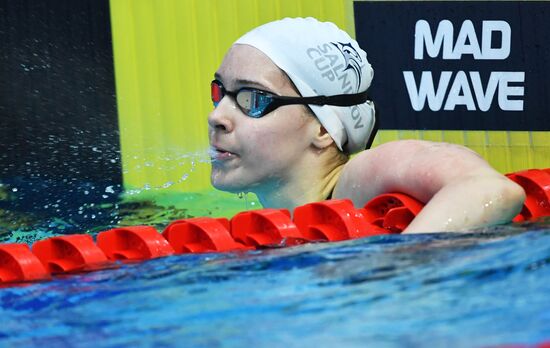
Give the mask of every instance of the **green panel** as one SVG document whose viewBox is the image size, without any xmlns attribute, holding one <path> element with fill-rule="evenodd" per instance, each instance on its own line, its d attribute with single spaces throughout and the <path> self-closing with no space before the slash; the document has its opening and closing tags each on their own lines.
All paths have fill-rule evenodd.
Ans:
<svg viewBox="0 0 550 348">
<path fill-rule="evenodd" d="M 440 142 L 443 141 L 443 132 L 438 130 L 431 130 L 429 131 L 419 131 L 419 137 L 425 140 L 434 141 Z"/>
</svg>

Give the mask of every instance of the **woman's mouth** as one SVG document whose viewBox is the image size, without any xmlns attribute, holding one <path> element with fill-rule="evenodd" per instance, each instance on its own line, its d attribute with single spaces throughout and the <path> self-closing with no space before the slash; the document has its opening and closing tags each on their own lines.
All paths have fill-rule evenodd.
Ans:
<svg viewBox="0 0 550 348">
<path fill-rule="evenodd" d="M 215 161 L 226 161 L 235 158 L 237 155 L 234 153 L 226 150 L 222 148 L 214 147 L 210 147 L 209 152 L 211 159 Z"/>
</svg>

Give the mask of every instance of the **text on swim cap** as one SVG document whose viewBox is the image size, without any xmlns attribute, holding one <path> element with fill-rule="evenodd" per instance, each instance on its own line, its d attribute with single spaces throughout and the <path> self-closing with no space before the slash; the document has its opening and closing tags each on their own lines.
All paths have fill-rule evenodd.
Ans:
<svg viewBox="0 0 550 348">
<path fill-rule="evenodd" d="M 306 53 L 313 62 L 317 70 L 321 73 L 321 77 L 331 82 L 339 82 L 341 91 L 337 94 L 350 94 L 359 89 L 361 84 L 361 70 L 363 67 L 360 56 L 350 44 L 334 43 L 327 43 L 319 46 L 307 49 Z M 364 127 L 359 110 L 357 106 L 352 106 L 351 118 L 355 121 L 354 128 L 356 129 Z M 349 75 L 354 75 L 355 79 L 355 89 L 352 84 Z"/>
<path fill-rule="evenodd" d="M 415 111 L 420 111 L 425 108 L 426 100 L 431 111 L 439 111 L 443 105 L 443 110 L 450 111 L 455 109 L 459 105 L 466 106 L 467 111 L 488 111 L 496 93 L 499 109 L 507 111 L 523 111 L 523 100 L 518 98 L 524 96 L 524 88 L 521 84 L 525 83 L 525 72 L 495 71 L 491 72 L 488 78 L 484 82 L 479 71 L 463 72 L 441 71 L 436 88 L 432 71 L 422 71 L 418 85 L 412 71 L 403 71 L 403 75 L 412 106 Z M 511 49 L 511 27 L 506 21 L 498 20 L 486 20 L 481 22 L 481 39 L 479 40 L 472 21 L 466 20 L 462 23 L 455 43 L 453 23 L 448 20 L 440 20 L 434 36 L 428 22 L 424 20 L 417 20 L 415 27 L 414 56 L 415 60 L 421 60 L 425 59 L 424 51 L 431 58 L 437 58 L 441 55 L 442 60 L 459 60 L 465 55 L 471 55 L 474 60 L 504 60 L 509 57 Z M 493 45 L 498 41 L 499 45 Z"/>
<path fill-rule="evenodd" d="M 333 46 L 327 43 L 316 47 L 317 48 L 309 48 L 306 52 L 309 58 L 313 60 L 315 67 L 321 72 L 321 76 L 331 82 L 338 80 L 341 84 L 342 93 L 353 93 L 353 88 L 347 72 L 344 72 L 345 66 L 345 61 L 342 60 L 342 56 L 338 52 Z"/>
</svg>

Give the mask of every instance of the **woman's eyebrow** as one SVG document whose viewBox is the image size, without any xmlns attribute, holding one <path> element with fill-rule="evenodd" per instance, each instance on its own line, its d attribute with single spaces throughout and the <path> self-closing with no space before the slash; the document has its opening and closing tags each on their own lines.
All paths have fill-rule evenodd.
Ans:
<svg viewBox="0 0 550 348">
<path fill-rule="evenodd" d="M 269 88 L 263 84 L 257 81 L 247 79 L 243 79 L 239 78 L 239 79 L 234 80 L 234 83 L 237 87 L 246 86 L 256 87 L 263 90 L 270 90 L 270 88 Z M 224 84 L 223 78 L 220 74 L 216 73 L 215 72 L 214 77 L 215 79 L 220 81 Z"/>
<path fill-rule="evenodd" d="M 267 87 L 263 84 L 257 81 L 246 79 L 237 79 L 235 81 L 238 86 L 248 86 L 257 87 L 261 89 L 270 89 Z"/>
</svg>

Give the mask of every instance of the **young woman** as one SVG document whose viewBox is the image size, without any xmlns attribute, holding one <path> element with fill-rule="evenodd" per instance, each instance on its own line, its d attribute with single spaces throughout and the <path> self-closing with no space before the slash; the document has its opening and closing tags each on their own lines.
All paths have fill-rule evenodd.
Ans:
<svg viewBox="0 0 550 348">
<path fill-rule="evenodd" d="M 211 181 L 216 188 L 232 192 L 254 192 L 264 207 L 292 209 L 305 203 L 332 198 L 350 198 L 358 207 L 377 195 L 388 192 L 402 192 L 427 203 L 405 232 L 424 232 L 453 231 L 510 221 L 520 210 L 525 194 L 520 187 L 494 170 L 479 155 L 462 146 L 414 140 L 395 141 L 367 150 L 376 132 L 376 117 L 374 103 L 368 99 L 366 92 L 372 81 L 373 72 L 365 53 L 349 35 L 329 22 L 320 22 L 312 18 L 288 18 L 260 26 L 237 40 L 227 53 L 212 82 L 212 97 L 215 107 L 208 117 L 209 133 L 213 159 Z"/>
</svg>

